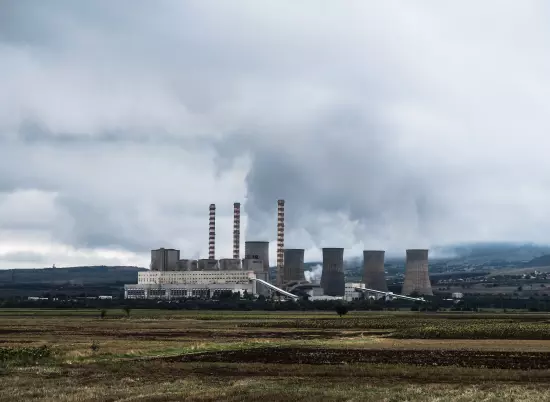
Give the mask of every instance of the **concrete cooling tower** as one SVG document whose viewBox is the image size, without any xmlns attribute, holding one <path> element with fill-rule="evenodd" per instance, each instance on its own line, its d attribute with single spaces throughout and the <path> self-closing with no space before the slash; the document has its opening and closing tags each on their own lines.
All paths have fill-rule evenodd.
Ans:
<svg viewBox="0 0 550 402">
<path fill-rule="evenodd" d="M 345 284 L 343 260 L 344 252 L 343 248 L 322 248 L 323 258 L 323 270 L 320 284 L 324 291 L 325 295 L 332 296 L 345 296 Z"/>
<path fill-rule="evenodd" d="M 376 250 L 363 250 L 364 263 L 363 280 L 365 284 L 366 288 L 382 291 L 387 291 L 388 289 L 385 277 L 384 262 L 385 252 Z"/>
<path fill-rule="evenodd" d="M 409 295 L 413 293 L 417 293 L 420 295 L 433 295 L 428 269 L 428 250 L 422 249 L 410 249 L 406 251 L 406 258 L 405 277 L 402 292 L 403 295 Z"/>
<path fill-rule="evenodd" d="M 291 281 L 300 281 L 305 280 L 304 271 L 304 249 L 284 249 L 284 260 L 283 283 Z"/>
<path fill-rule="evenodd" d="M 245 259 L 262 260 L 265 273 L 269 272 L 269 242 L 265 241 L 245 241 Z"/>
</svg>

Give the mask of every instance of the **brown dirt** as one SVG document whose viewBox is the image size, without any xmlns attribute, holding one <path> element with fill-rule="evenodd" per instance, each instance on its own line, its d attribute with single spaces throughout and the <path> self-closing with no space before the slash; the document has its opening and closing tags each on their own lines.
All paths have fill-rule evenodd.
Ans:
<svg viewBox="0 0 550 402">
<path fill-rule="evenodd" d="M 200 330 L 145 330 L 136 331 L 128 330 L 82 330 L 78 332 L 78 336 L 88 336 L 118 338 L 130 338 L 144 340 L 178 338 L 203 338 L 250 339 L 268 339 L 272 338 L 285 339 L 318 339 L 351 338 L 356 337 L 366 332 L 348 332 L 334 331 L 332 332 L 319 330 L 305 331 L 222 331 Z M 69 331 L 34 329 L 4 329 L 0 331 L 0 335 L 39 335 L 46 334 L 50 336 L 55 335 L 59 336 L 66 335 Z M 387 331 L 368 331 L 368 335 L 382 335 L 387 334 Z M 75 335 L 73 330 L 70 335 Z"/>
<path fill-rule="evenodd" d="M 489 368 L 516 369 L 526 370 L 535 369 L 550 369 L 550 352 L 514 352 L 492 351 L 454 350 L 388 350 L 380 349 L 376 350 L 362 349 L 316 349 L 281 347 L 275 348 L 271 347 L 232 351 L 208 352 L 182 356 L 165 358 L 166 361 L 195 362 L 269 363 L 276 364 L 309 364 L 326 365 L 363 363 L 404 364 L 420 366 L 451 366 Z"/>
</svg>

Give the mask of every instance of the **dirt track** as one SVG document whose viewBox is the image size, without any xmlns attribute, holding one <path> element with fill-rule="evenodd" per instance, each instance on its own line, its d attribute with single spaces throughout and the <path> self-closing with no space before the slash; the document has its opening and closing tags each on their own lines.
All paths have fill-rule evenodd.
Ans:
<svg viewBox="0 0 550 402">
<path fill-rule="evenodd" d="M 210 352 L 167 358 L 168 361 L 192 362 L 218 362 L 251 363 L 294 364 L 339 364 L 364 363 L 407 364 L 421 366 L 450 366 L 519 369 L 523 370 L 536 369 L 550 369 L 550 352 L 510 352 L 488 351 L 448 350 L 399 350 L 327 349 L 287 348 L 254 348 L 244 350 L 232 351 Z"/>
</svg>

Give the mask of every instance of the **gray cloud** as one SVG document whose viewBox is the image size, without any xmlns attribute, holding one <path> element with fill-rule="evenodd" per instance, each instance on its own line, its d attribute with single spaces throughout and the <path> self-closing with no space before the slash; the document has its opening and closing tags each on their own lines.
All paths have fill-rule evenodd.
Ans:
<svg viewBox="0 0 550 402">
<path fill-rule="evenodd" d="M 180 247 L 186 255 L 206 254 L 208 203 L 218 204 L 218 255 L 231 255 L 231 202 L 244 200 L 248 238 L 274 240 L 276 198 L 287 199 L 287 245 L 297 247 L 341 246 L 350 248 L 381 247 L 391 250 L 473 240 L 530 240 L 548 243 L 550 187 L 546 157 L 550 79 L 548 5 L 543 1 L 442 2 L 437 0 L 332 3 L 309 0 L 301 2 L 241 0 L 229 3 L 209 1 L 97 1 L 85 4 L 66 0 L 7 0 L 0 15 L 0 129 L 0 190 L 4 195 L 0 217 L 0 236 L 8 239 L 0 254 L 31 252 L 35 244 L 49 244 L 58 263 L 69 250 L 86 252 L 85 260 L 147 263 L 147 249 L 163 245 Z"/>
</svg>

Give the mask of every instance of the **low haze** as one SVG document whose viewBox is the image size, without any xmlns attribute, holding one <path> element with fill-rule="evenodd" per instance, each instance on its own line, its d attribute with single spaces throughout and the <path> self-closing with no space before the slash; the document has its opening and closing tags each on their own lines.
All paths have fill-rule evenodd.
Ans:
<svg viewBox="0 0 550 402">
<path fill-rule="evenodd" d="M 355 256 L 364 248 L 383 248 L 390 254 L 404 254 L 404 249 L 474 241 L 528 241 L 550 244 L 550 163 L 546 153 L 550 145 L 550 4 L 544 0 L 430 1 L 233 1 L 49 0 L 0 0 L 0 268 L 82 265 L 149 265 L 150 248 L 177 247 L 187 258 L 208 255 L 208 204 L 217 203 L 217 257 L 231 257 L 233 201 L 243 202 L 244 240 L 270 240 L 274 260 L 277 198 L 286 199 L 286 246 L 306 248 L 306 261 L 320 257 L 319 247 L 344 247 Z"/>
</svg>

